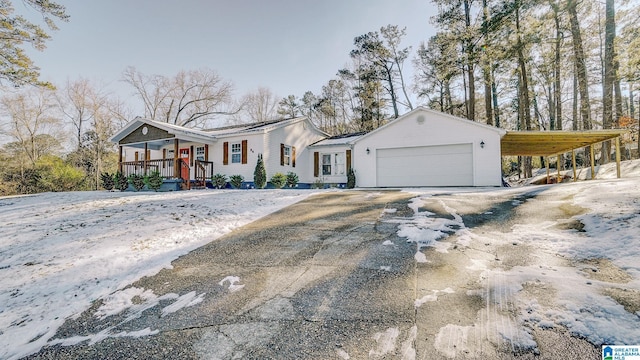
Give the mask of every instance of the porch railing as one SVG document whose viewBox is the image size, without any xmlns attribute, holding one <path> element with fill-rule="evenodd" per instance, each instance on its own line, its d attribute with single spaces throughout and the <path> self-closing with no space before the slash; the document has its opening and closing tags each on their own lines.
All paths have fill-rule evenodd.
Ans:
<svg viewBox="0 0 640 360">
<path fill-rule="evenodd" d="M 142 161 L 134 161 L 122 162 L 122 171 L 125 176 L 128 176 L 132 174 L 143 175 L 148 175 L 155 171 L 158 171 L 162 177 L 167 179 L 174 178 L 174 158 L 169 159 L 161 159 Z"/>
<path fill-rule="evenodd" d="M 207 161 L 195 160 L 195 187 L 205 187 L 207 179 L 211 179 L 213 175 L 213 162 Z"/>
</svg>

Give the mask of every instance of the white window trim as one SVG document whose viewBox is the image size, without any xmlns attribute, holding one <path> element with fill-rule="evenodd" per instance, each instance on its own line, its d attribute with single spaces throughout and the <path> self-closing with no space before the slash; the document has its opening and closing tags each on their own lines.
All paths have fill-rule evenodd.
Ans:
<svg viewBox="0 0 640 360">
<path fill-rule="evenodd" d="M 204 161 L 205 159 L 205 146 L 199 146 L 195 148 L 196 156 L 196 160 Z"/>
<path fill-rule="evenodd" d="M 292 147 L 288 145 L 284 145 L 283 154 L 283 161 L 285 166 L 289 166 L 291 165 L 291 161 Z"/>
<path fill-rule="evenodd" d="M 238 164 L 242 163 L 242 143 L 240 142 L 230 143 L 230 145 L 231 163 Z"/>
<path fill-rule="evenodd" d="M 320 163 L 321 168 L 321 172 L 322 176 L 332 176 L 334 171 L 333 167 L 333 163 L 332 158 L 333 160 L 333 154 L 329 153 L 322 153 L 320 157 L 321 159 L 321 165 Z M 329 164 L 325 163 L 325 159 L 328 155 L 329 159 Z M 327 174 L 325 171 L 325 167 L 327 166 L 329 167 L 329 171 Z"/>
</svg>

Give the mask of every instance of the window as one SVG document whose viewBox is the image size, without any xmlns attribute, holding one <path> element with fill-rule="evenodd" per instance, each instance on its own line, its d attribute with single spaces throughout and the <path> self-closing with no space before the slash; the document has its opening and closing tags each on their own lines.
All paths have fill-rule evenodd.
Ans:
<svg viewBox="0 0 640 360">
<path fill-rule="evenodd" d="M 322 175 L 332 175 L 332 169 L 331 154 L 323 154 L 322 157 Z"/>
<path fill-rule="evenodd" d="M 335 153 L 334 156 L 335 170 L 334 168 L 335 174 L 336 175 L 344 175 L 345 173 L 345 157 L 343 153 Z"/>
<path fill-rule="evenodd" d="M 290 165 L 291 163 L 291 147 L 285 145 L 283 148 L 283 164 L 286 165 Z"/>
<path fill-rule="evenodd" d="M 205 147 L 203 146 L 199 147 L 196 147 L 196 159 L 200 161 L 204 161 L 205 159 Z"/>
<path fill-rule="evenodd" d="M 231 146 L 231 157 L 232 163 L 241 163 L 242 156 L 242 148 L 241 143 L 232 143 Z"/>
<path fill-rule="evenodd" d="M 344 175 L 346 172 L 346 159 L 344 153 L 332 153 L 328 154 L 322 154 L 321 162 L 322 175 Z"/>
<path fill-rule="evenodd" d="M 173 159 L 174 157 L 175 152 L 173 149 L 169 149 L 168 151 L 167 149 L 167 154 L 166 159 Z M 174 166 L 174 162 L 173 160 L 165 162 L 167 163 L 169 167 L 173 167 Z"/>
</svg>

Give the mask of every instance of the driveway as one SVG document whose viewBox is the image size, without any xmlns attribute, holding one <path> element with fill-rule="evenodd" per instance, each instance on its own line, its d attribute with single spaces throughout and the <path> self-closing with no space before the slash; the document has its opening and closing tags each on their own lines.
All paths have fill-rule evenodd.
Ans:
<svg viewBox="0 0 640 360">
<path fill-rule="evenodd" d="M 481 359 L 485 358 L 524 359 L 600 359 L 599 351 L 596 347 L 561 330 L 535 328 L 528 334 L 536 340 L 530 347 L 517 340 L 520 330 L 515 319 L 520 308 L 509 298 L 511 290 L 498 278 L 480 278 L 470 258 L 481 259 L 483 267 L 511 267 L 530 262 L 536 249 L 507 241 L 486 243 L 475 237 L 458 247 L 460 232 L 444 240 L 449 244 L 446 255 L 437 248 L 422 249 L 398 235 L 399 225 L 415 220 L 410 204 L 411 194 L 398 191 L 346 191 L 317 195 L 243 227 L 174 261 L 173 267 L 139 281 L 105 299 L 97 300 L 92 307 L 77 318 L 68 320 L 56 336 L 59 343 L 29 357 L 35 359 L 162 359 Z M 486 199 L 478 195 L 463 197 L 444 194 L 412 205 L 422 211 L 428 210 L 434 219 L 459 219 L 474 234 L 499 231 L 520 217 L 526 221 L 527 214 L 513 212 L 514 200 L 508 192 L 501 198 Z M 559 208 L 550 205 L 542 212 L 555 219 L 568 218 L 582 209 Z M 547 298 L 546 289 L 533 285 L 525 292 L 540 303 Z M 448 206 L 455 203 L 457 212 L 452 214 Z"/>
</svg>

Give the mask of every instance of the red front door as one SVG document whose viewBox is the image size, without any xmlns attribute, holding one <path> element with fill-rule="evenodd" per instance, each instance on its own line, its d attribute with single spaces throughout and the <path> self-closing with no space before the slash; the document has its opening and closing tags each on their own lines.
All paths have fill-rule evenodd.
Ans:
<svg viewBox="0 0 640 360">
<path fill-rule="evenodd" d="M 181 178 L 186 180 L 190 180 L 189 168 L 190 158 L 190 149 L 188 148 L 181 148 L 179 151 L 179 157 L 185 165 L 181 165 Z"/>
</svg>

